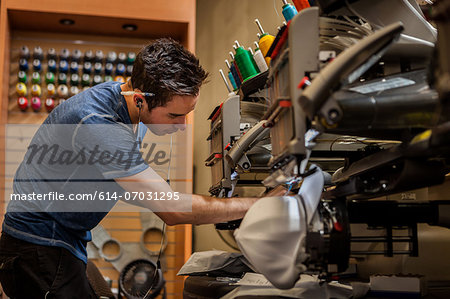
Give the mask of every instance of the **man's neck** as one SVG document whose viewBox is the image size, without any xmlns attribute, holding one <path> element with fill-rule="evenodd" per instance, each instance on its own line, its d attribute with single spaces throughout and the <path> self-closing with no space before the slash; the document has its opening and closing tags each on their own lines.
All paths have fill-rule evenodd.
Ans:
<svg viewBox="0 0 450 299">
<path fill-rule="evenodd" d="M 138 122 L 138 111 L 134 103 L 134 97 L 131 95 L 127 95 L 129 96 L 124 96 L 125 100 L 127 104 L 127 108 L 130 119 L 132 124 L 137 124 Z M 124 91 L 133 91 L 133 90 L 128 81 L 128 82 L 121 85 L 121 90 Z"/>
</svg>

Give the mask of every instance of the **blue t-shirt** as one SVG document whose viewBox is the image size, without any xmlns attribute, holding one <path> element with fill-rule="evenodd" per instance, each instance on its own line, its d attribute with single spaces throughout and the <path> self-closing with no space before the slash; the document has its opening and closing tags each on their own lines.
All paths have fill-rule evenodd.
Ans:
<svg viewBox="0 0 450 299">
<path fill-rule="evenodd" d="M 16 171 L 13 187 L 15 195 L 24 196 L 41 194 L 41 200 L 10 201 L 3 223 L 3 231 L 16 238 L 40 245 L 64 247 L 84 262 L 87 262 L 86 243 L 91 240 L 90 230 L 100 222 L 117 201 L 100 201 L 97 195 L 103 192 L 119 194 L 124 191 L 113 179 L 130 176 L 143 171 L 149 167 L 142 158 L 136 136 L 132 127 L 125 99 L 121 94 L 120 82 L 107 82 L 88 89 L 72 97 L 54 109 L 49 115 L 34 136 L 22 162 Z M 81 201 L 73 200 L 74 194 L 90 195 L 94 200 Z M 63 195 L 65 200 L 59 201 L 49 196 L 53 194 Z M 144 135 L 146 130 L 140 130 Z M 44 193 L 47 197 L 42 200 Z M 71 195 L 72 200 L 67 200 Z"/>
</svg>

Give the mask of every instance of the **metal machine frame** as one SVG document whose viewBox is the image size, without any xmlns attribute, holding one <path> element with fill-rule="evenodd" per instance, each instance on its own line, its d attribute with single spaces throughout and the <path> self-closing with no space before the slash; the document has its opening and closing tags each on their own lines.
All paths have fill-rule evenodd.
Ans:
<svg viewBox="0 0 450 299">
<path fill-rule="evenodd" d="M 347 163 L 331 177 L 333 187 L 324 192 L 317 216 L 322 224 L 319 228 L 310 228 L 306 240 L 306 252 L 310 255 L 306 263 L 310 271 L 323 273 L 327 276 L 346 269 L 350 254 L 382 254 L 389 256 L 400 254 L 418 255 L 417 223 L 426 223 L 450 228 L 450 201 L 428 202 L 367 201 L 367 199 L 442 183 L 450 169 L 450 61 L 447 55 L 450 41 L 449 3 L 437 2 L 434 17 L 438 25 L 437 58 L 433 65 L 434 77 L 426 69 L 433 52 L 433 33 L 427 39 L 411 37 L 412 29 L 408 27 L 413 23 L 416 16 L 415 7 L 408 1 L 399 1 L 398 5 L 405 5 L 407 11 L 401 14 L 405 23 L 382 24 L 379 20 L 372 22 L 377 30 L 338 54 L 332 63 L 324 63 L 319 60 L 319 54 L 324 48 L 320 36 L 329 31 L 321 29 L 323 18 L 342 13 L 347 16 L 362 17 L 355 11 L 345 11 L 344 1 L 324 1 L 319 1 L 320 6 L 302 10 L 287 26 L 289 34 L 286 43 L 278 45 L 278 54 L 272 60 L 267 82 L 269 107 L 258 128 L 269 128 L 272 146 L 272 157 L 268 164 L 272 173 L 263 181 L 268 188 L 297 181 L 307 175 L 306 163 L 310 158 L 325 157 L 342 154 Z M 312 129 L 316 132 L 393 139 L 399 141 L 397 145 L 386 148 L 367 146 L 358 152 L 314 153 L 314 138 L 307 139 Z M 352 238 L 349 223 L 365 223 L 385 230 L 385 236 L 379 237 L 361 236 Z M 239 142 L 234 143 L 225 154 L 231 172 L 248 149 L 255 143 L 246 139 L 244 151 Z M 385 244 L 385 250 L 369 252 L 350 252 L 350 242 L 381 242 Z M 399 64 L 400 76 L 392 71 L 377 73 L 380 58 L 392 65 Z M 433 31 L 425 22 L 418 28 L 420 38 Z M 406 228 L 409 234 L 401 237 L 394 236 L 392 230 L 399 227 Z M 409 250 L 395 250 L 394 243 L 409 243 Z M 388 211 L 388 217 L 372 217 L 372 211 Z M 367 0 L 360 0 L 356 10 L 368 12 L 362 8 Z M 255 126 L 255 134 L 248 136 L 256 140 L 261 133 Z M 412 50 L 408 53 L 404 53 L 409 46 Z M 371 20 L 370 12 L 367 19 Z"/>
</svg>

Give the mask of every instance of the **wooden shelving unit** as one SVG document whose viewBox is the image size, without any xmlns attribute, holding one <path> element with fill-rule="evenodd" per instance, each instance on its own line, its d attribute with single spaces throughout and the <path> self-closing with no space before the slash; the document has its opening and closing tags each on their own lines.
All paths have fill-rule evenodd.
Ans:
<svg viewBox="0 0 450 299">
<path fill-rule="evenodd" d="M 25 0 L 0 0 L 0 7 L 0 179 L 0 220 L 3 220 L 6 185 L 11 184 L 11 178 L 6 179 L 6 145 L 5 134 L 7 124 L 39 124 L 46 118 L 47 112 L 34 113 L 30 111 L 23 113 L 18 110 L 15 103 L 11 98 L 11 88 L 13 80 L 10 75 L 12 64 L 16 63 L 17 48 L 21 44 L 33 44 L 37 43 L 48 44 L 61 43 L 66 47 L 72 43 L 79 48 L 73 40 L 102 44 L 98 48 L 108 49 L 121 44 L 134 51 L 138 51 L 137 45 L 142 45 L 158 37 L 171 37 L 179 41 L 190 51 L 195 52 L 195 0 L 154 0 L 150 1 L 132 0 L 125 1 L 113 0 L 80 0 L 76 1 L 60 0 L 45 0 L 41 1 Z M 168 258 L 170 269 L 165 274 L 169 298 L 182 298 L 183 278 L 175 275 L 190 255 L 192 248 L 192 229 L 190 225 L 180 225 L 168 228 L 169 244 Z M 122 242 L 132 242 L 137 241 L 140 224 L 137 220 L 139 217 L 137 213 L 120 214 L 112 213 L 103 222 L 106 229 L 111 229 L 113 237 Z M 102 272 L 111 278 L 116 279 L 118 274 L 108 262 L 98 260 L 97 264 Z M 180 160 L 191 164 L 183 166 L 188 172 L 186 177 L 192 178 L 192 156 Z M 126 31 L 121 27 L 125 24 L 133 24 L 137 26 L 137 31 Z M 59 20 L 67 18 L 74 20 L 74 24 L 69 26 L 60 24 Z M 192 180 L 189 181 L 186 192 L 192 192 Z M 188 117 L 188 123 L 192 124 L 193 116 Z M 192 150 L 187 150 L 188 155 L 192 155 Z M 192 138 L 192 134 L 187 134 L 188 138 Z M 186 144 L 193 144 L 191 139 Z"/>
</svg>

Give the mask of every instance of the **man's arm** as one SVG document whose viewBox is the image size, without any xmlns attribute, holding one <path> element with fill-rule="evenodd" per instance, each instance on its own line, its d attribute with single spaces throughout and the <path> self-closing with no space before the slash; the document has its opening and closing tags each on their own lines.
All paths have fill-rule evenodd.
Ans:
<svg viewBox="0 0 450 299">
<path fill-rule="evenodd" d="M 248 209 L 259 198 L 217 198 L 199 195 L 189 194 L 179 194 L 180 199 L 177 201 L 156 201 L 152 200 L 134 201 L 128 202 L 154 211 L 163 221 L 169 225 L 182 224 L 207 224 L 223 222 L 239 219 L 243 217 Z M 153 169 L 149 168 L 139 173 L 128 177 L 118 178 L 114 179 L 118 184 L 128 192 L 162 192 L 166 193 L 170 192 L 175 193 L 170 187 Z"/>
</svg>

